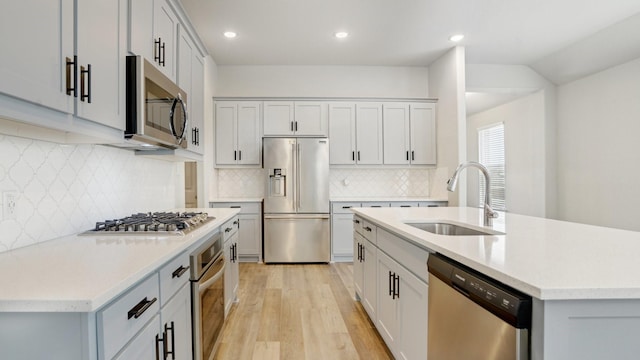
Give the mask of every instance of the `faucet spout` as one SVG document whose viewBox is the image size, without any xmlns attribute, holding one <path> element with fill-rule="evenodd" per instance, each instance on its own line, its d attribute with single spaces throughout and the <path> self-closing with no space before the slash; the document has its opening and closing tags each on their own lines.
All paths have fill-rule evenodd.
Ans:
<svg viewBox="0 0 640 360">
<path fill-rule="evenodd" d="M 457 168 L 452 176 L 447 182 L 447 190 L 452 192 L 456 190 L 458 178 L 462 170 L 468 167 L 474 167 L 480 170 L 483 175 L 484 175 L 486 188 L 485 189 L 485 197 L 483 209 L 484 209 L 484 226 L 492 226 L 492 219 L 498 217 L 498 213 L 491 208 L 490 189 L 490 173 L 488 169 L 483 165 L 477 162 L 469 161 L 470 162 L 461 163 Z"/>
</svg>

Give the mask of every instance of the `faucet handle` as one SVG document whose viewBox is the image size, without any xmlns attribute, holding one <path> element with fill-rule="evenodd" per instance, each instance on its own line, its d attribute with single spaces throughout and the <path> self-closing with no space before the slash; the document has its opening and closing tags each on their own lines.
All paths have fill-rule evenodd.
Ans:
<svg viewBox="0 0 640 360">
<path fill-rule="evenodd" d="M 499 213 L 491 208 L 488 204 L 485 204 L 485 213 L 487 214 L 486 216 L 490 218 L 497 218 L 499 217 Z"/>
</svg>

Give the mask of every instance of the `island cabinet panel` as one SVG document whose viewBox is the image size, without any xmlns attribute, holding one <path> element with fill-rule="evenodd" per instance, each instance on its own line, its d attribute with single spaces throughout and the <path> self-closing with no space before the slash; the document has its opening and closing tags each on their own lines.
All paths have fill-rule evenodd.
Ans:
<svg viewBox="0 0 640 360">
<path fill-rule="evenodd" d="M 383 339 L 396 358 L 401 359 L 425 359 L 427 354 L 428 290 L 428 276 L 426 264 L 429 252 L 414 245 L 359 216 L 355 216 L 356 225 L 354 233 L 354 274 L 356 294 Z"/>
</svg>

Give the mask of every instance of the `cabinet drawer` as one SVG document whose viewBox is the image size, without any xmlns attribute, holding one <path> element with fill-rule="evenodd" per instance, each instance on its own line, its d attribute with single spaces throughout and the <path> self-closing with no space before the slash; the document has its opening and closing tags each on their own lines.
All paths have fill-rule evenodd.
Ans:
<svg viewBox="0 0 640 360">
<path fill-rule="evenodd" d="M 222 225 L 221 229 L 223 236 L 223 242 L 225 242 L 230 238 L 236 233 L 238 229 L 239 223 L 238 217 L 236 216 Z"/>
<path fill-rule="evenodd" d="M 429 252 L 383 229 L 378 229 L 377 234 L 377 246 L 383 251 L 418 277 L 423 281 L 428 283 L 427 261 Z"/>
<path fill-rule="evenodd" d="M 362 202 L 362 207 L 370 207 L 374 208 L 385 207 L 390 207 L 390 203 L 388 202 Z"/>
<path fill-rule="evenodd" d="M 160 308 L 159 301 L 159 285 L 157 272 L 137 285 L 98 313 L 98 337 L 100 352 L 103 354 L 102 359 L 111 359 L 131 339 L 143 328 L 145 324 L 157 314 Z"/>
<path fill-rule="evenodd" d="M 261 214 L 261 203 L 257 202 L 213 202 L 209 204 L 213 208 L 236 208 L 240 209 L 240 214 Z"/>
<path fill-rule="evenodd" d="M 377 244 L 377 227 L 373 224 L 365 220 L 361 219 L 361 234 L 368 240 L 373 244 Z"/>
<path fill-rule="evenodd" d="M 349 202 L 334 202 L 336 203 L 332 203 L 332 213 L 337 214 L 345 214 L 352 213 L 351 208 L 360 207 L 361 207 L 361 203 Z"/>
<path fill-rule="evenodd" d="M 188 253 L 184 252 L 172 260 L 160 269 L 159 276 L 160 274 L 160 298 L 161 306 L 164 306 L 169 300 L 184 284 L 188 282 L 190 273 L 189 268 L 190 262 Z"/>
</svg>

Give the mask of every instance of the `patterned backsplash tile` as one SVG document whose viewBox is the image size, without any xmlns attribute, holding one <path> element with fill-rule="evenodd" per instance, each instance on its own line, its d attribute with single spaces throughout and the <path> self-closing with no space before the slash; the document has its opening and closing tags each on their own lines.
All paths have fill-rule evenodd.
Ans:
<svg viewBox="0 0 640 360">
<path fill-rule="evenodd" d="M 175 163 L 135 156 L 131 151 L 96 145 L 65 145 L 4 135 L 0 134 L 0 192 L 14 191 L 18 194 L 15 220 L 6 220 L 4 216 L 0 217 L 0 252 L 6 251 L 67 235 L 84 231 L 94 226 L 96 221 L 121 217 L 132 213 L 164 210 L 176 207 L 176 180 L 178 169 Z"/>
<path fill-rule="evenodd" d="M 330 196 L 335 197 L 428 197 L 430 193 L 429 184 L 431 169 L 344 169 L 331 169 L 329 177 L 330 185 Z M 218 169 L 217 174 L 217 193 L 219 197 L 264 197 L 264 169 Z"/>
</svg>

